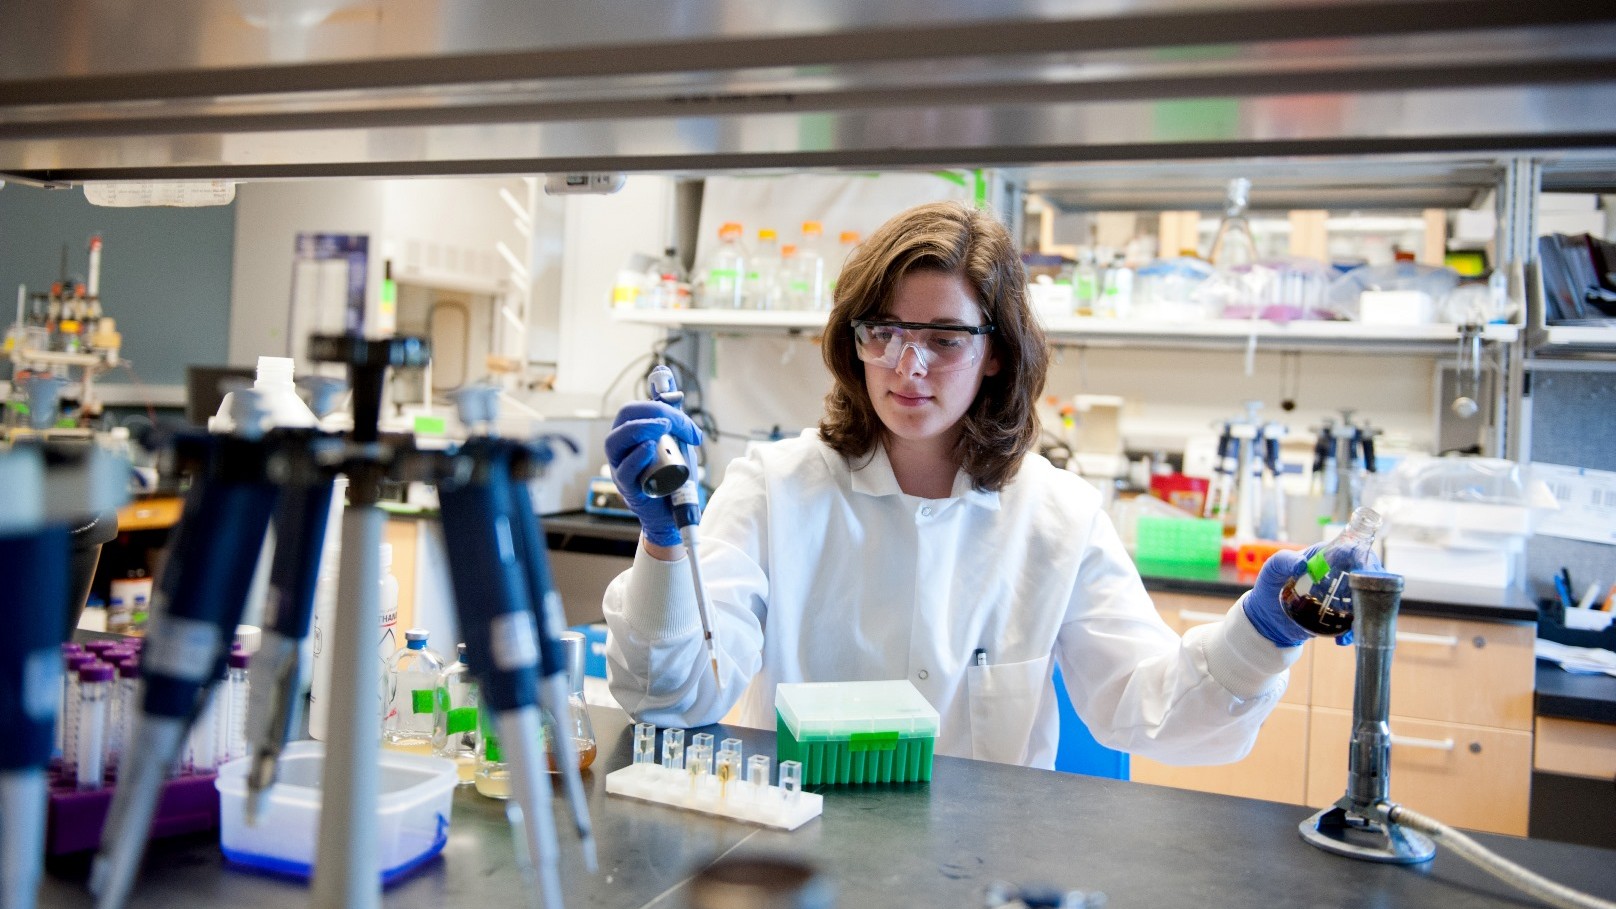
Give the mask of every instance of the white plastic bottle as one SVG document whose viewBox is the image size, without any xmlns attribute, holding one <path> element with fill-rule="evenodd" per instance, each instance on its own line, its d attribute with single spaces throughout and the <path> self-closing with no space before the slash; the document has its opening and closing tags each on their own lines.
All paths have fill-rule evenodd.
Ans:
<svg viewBox="0 0 1616 909">
<path fill-rule="evenodd" d="M 427 646 L 428 632 L 419 628 L 406 631 L 406 646 L 397 652 L 388 663 L 385 691 L 386 706 L 382 724 L 382 746 L 390 749 L 428 755 L 433 754 L 434 709 L 437 704 L 440 678 L 445 667 L 443 659 Z"/>
<path fill-rule="evenodd" d="M 253 390 L 258 394 L 266 416 L 265 428 L 304 428 L 318 426 L 318 419 L 298 394 L 294 383 L 295 361 L 290 358 L 262 356 L 258 358 Z M 274 549 L 274 532 L 272 526 L 266 534 L 248 594 L 242 620 L 244 624 L 261 625 Z M 230 392 L 223 397 L 218 412 L 208 420 L 208 431 L 214 433 L 231 433 L 236 428 L 230 411 L 235 392 Z"/>
</svg>

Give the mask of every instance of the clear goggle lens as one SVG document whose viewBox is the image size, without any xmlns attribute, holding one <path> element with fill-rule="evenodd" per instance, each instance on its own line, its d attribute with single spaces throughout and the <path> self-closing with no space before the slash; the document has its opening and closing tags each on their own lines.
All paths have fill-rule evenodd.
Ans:
<svg viewBox="0 0 1616 909">
<path fill-rule="evenodd" d="M 923 370 L 930 372 L 949 372 L 969 368 L 979 361 L 987 342 L 986 335 L 995 329 L 991 323 L 979 326 L 945 326 L 903 322 L 854 320 L 852 324 L 857 354 L 862 361 L 889 368 L 897 368 L 906 350 L 914 349 Z"/>
</svg>

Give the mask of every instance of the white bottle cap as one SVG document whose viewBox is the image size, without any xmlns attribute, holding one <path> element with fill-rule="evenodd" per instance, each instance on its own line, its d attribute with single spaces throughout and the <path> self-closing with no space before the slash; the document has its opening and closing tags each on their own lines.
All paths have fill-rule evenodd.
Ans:
<svg viewBox="0 0 1616 909">
<path fill-rule="evenodd" d="M 281 357 L 259 356 L 255 376 L 255 386 L 263 386 L 269 384 L 288 386 L 293 383 L 295 365 L 293 359 Z"/>
</svg>

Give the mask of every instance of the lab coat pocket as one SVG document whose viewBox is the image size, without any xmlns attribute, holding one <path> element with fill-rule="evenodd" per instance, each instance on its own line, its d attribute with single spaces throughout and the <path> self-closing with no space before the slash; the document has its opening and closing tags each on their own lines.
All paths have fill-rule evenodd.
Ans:
<svg viewBox="0 0 1616 909">
<path fill-rule="evenodd" d="M 1048 669 L 1048 657 L 1028 661 L 1004 664 L 967 667 L 971 728 L 971 756 L 976 759 L 1007 763 L 1022 763 L 1025 758 Z"/>
</svg>

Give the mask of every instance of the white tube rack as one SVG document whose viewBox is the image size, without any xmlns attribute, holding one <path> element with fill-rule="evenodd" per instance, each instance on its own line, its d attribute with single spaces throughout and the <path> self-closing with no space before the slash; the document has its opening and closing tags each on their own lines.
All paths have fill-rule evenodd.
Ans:
<svg viewBox="0 0 1616 909">
<path fill-rule="evenodd" d="M 740 778 L 729 781 L 722 797 L 718 779 L 710 774 L 698 776 L 693 784 L 691 775 L 683 770 L 671 770 L 657 764 L 645 763 L 631 765 L 606 775 L 607 793 L 784 830 L 793 830 L 822 813 L 823 797 L 819 794 L 801 791 L 787 792 L 776 786 L 759 786 Z"/>
</svg>

